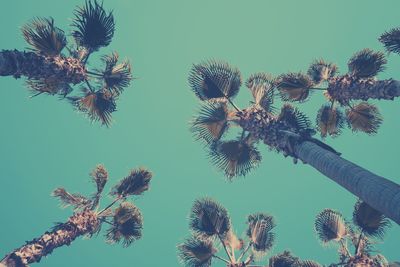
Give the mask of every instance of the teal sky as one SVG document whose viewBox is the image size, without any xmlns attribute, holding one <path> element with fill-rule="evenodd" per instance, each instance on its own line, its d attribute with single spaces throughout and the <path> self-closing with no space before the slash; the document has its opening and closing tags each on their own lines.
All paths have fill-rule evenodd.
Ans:
<svg viewBox="0 0 400 267">
<path fill-rule="evenodd" d="M 52 189 L 62 186 L 73 192 L 91 193 L 94 189 L 87 175 L 97 163 L 104 163 L 110 174 L 110 186 L 126 175 L 132 167 L 145 166 L 155 172 L 151 190 L 135 201 L 144 216 L 144 237 L 126 250 L 119 245 L 107 245 L 102 236 L 88 240 L 79 239 L 70 246 L 58 249 L 49 257 L 41 261 L 41 266 L 67 267 L 72 266 L 120 267 L 125 266 L 178 266 L 175 246 L 189 234 L 187 217 L 194 199 L 204 196 L 213 197 L 224 205 L 230 212 L 235 229 L 239 235 L 245 231 L 245 217 L 252 212 L 267 212 L 275 215 L 277 240 L 272 255 L 287 249 L 303 259 L 313 259 L 325 264 L 337 261 L 336 248 L 322 248 L 313 230 L 314 216 L 324 208 L 337 209 L 350 219 L 356 198 L 306 164 L 293 165 L 292 161 L 261 146 L 263 161 L 260 167 L 246 177 L 229 184 L 211 165 L 201 144 L 194 141 L 188 129 L 188 122 L 198 108 L 198 101 L 188 87 L 187 76 L 192 64 L 207 59 L 222 59 L 241 69 L 244 80 L 253 72 L 264 71 L 277 75 L 289 71 L 305 70 L 311 61 L 320 57 L 337 63 L 342 73 L 346 71 L 346 62 L 353 53 L 363 48 L 384 50 L 376 38 L 385 31 L 400 25 L 398 13 L 400 2 L 396 0 L 389 1 L 259 0 L 246 1 L 232 0 L 133 0 L 105 0 L 105 8 L 114 10 L 116 21 L 116 32 L 112 44 L 92 57 L 100 56 L 115 50 L 124 58 L 130 59 L 136 79 L 120 98 L 112 127 L 108 129 L 92 123 L 74 111 L 68 103 L 51 96 L 42 96 L 31 99 L 22 79 L 0 78 L 0 88 L 2 129 L 0 133 L 0 208 L 1 212 L 0 243 L 0 256 L 47 231 L 54 222 L 65 221 L 72 211 L 60 209 L 58 201 L 50 196 Z M 400 126 L 399 117 L 399 100 L 378 102 L 385 120 L 377 136 L 354 134 L 347 130 L 339 138 L 326 141 L 341 152 L 344 157 L 400 184 L 398 155 Z M 26 46 L 18 28 L 35 16 L 53 16 L 57 26 L 69 32 L 73 8 L 84 0 L 41 0 L 29 1 L 15 0 L 2 3 L 0 26 L 2 35 L 1 48 L 23 50 Z M 394 225 L 387 233 L 384 243 L 376 246 L 390 261 L 400 261 L 399 249 L 400 231 L 398 225 Z M 400 56 L 390 54 L 386 71 L 378 77 L 400 79 Z M 323 97 L 316 93 L 309 102 L 300 107 L 314 120 L 316 111 L 323 102 Z M 236 101 L 243 108 L 251 97 L 244 86 Z"/>
</svg>

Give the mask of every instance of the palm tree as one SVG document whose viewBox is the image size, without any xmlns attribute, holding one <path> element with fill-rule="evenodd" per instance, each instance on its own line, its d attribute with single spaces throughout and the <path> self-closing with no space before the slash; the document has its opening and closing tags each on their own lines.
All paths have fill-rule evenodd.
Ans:
<svg viewBox="0 0 400 267">
<path fill-rule="evenodd" d="M 346 266 L 344 267 L 357 266 L 389 267 L 389 263 L 382 254 L 372 255 L 372 246 L 376 239 L 383 239 L 386 228 L 390 226 L 390 221 L 381 213 L 373 208 L 363 201 L 359 200 L 355 205 L 353 215 L 352 224 L 344 219 L 341 213 L 331 209 L 325 209 L 317 215 L 315 223 L 315 229 L 318 237 L 324 246 L 333 243 L 338 243 L 339 263 L 331 264 L 330 267 Z M 349 248 L 349 244 L 354 248 L 353 253 Z"/>
<path fill-rule="evenodd" d="M 263 267 L 260 265 L 254 265 L 254 261 L 259 261 L 268 254 L 272 247 L 275 240 L 275 235 L 272 231 L 276 225 L 273 216 L 266 213 L 258 213 L 250 214 L 247 219 L 247 223 L 246 240 L 240 239 L 235 235 L 228 212 L 221 204 L 209 198 L 203 198 L 195 201 L 189 217 L 190 222 L 189 224 L 192 234 L 191 236 L 178 246 L 178 255 L 181 262 L 184 266 L 191 267 L 206 267 L 211 266 L 214 260 L 222 262 L 229 267 Z M 302 261 L 291 255 L 288 251 L 284 253 L 271 257 L 269 266 L 274 267 L 317 267 L 320 265 L 307 265 L 315 262 L 310 261 Z M 218 255 L 218 242 L 223 248 L 225 255 Z M 282 262 L 288 263 L 289 259 L 291 260 L 291 265 L 282 265 Z"/>
<path fill-rule="evenodd" d="M 296 108 L 288 104 L 284 105 L 279 112 L 272 106 L 276 81 L 267 73 L 257 73 L 250 76 L 246 83 L 254 98 L 254 102 L 248 107 L 242 110 L 231 100 L 238 94 L 242 81 L 240 71 L 223 62 L 207 61 L 193 66 L 189 76 L 189 83 L 193 91 L 203 103 L 199 114 L 191 123 L 191 129 L 196 139 L 203 141 L 208 148 L 211 161 L 219 169 L 223 171 L 228 178 L 245 175 L 259 164 L 261 160 L 261 156 L 256 146 L 260 140 L 272 150 L 293 158 L 295 162 L 299 159 L 313 167 L 394 221 L 400 224 L 400 186 L 392 181 L 372 173 L 344 159 L 332 148 L 311 136 L 315 133 L 308 118 Z M 237 138 L 230 140 L 222 140 L 230 126 L 239 126 L 240 130 Z M 229 103 L 233 108 L 229 109 Z"/>
<path fill-rule="evenodd" d="M 127 247 L 142 236 L 141 232 L 143 221 L 140 210 L 128 199 L 132 196 L 138 196 L 149 189 L 149 183 L 152 177 L 152 173 L 145 169 L 141 168 L 132 170 L 130 174 L 113 187 L 110 193 L 115 199 L 103 208 L 100 208 L 99 202 L 102 196 L 103 190 L 108 180 L 108 172 L 102 165 L 98 165 L 90 174 L 91 178 L 95 185 L 97 190 L 92 196 L 84 196 L 80 194 L 73 194 L 68 192 L 63 188 L 56 188 L 52 195 L 60 199 L 63 207 L 71 206 L 74 210 L 73 215 L 64 223 L 59 223 L 39 237 L 27 242 L 4 257 L 0 263 L 8 267 L 23 267 L 36 262 L 40 262 L 41 258 L 51 254 L 54 249 L 65 245 L 69 245 L 77 238 L 81 236 L 91 237 L 99 233 L 103 224 L 108 224 L 109 228 L 105 233 L 106 240 L 110 243 L 117 243 L 121 242 L 124 247 Z M 118 207 L 113 207 L 118 204 Z"/>
<path fill-rule="evenodd" d="M 73 29 L 72 34 L 75 43 L 69 46 L 64 31 L 56 27 L 52 18 L 35 18 L 30 22 L 22 27 L 23 37 L 30 46 L 29 51 L 7 50 L 0 51 L 0 76 L 12 76 L 17 79 L 23 76 L 27 78 L 26 84 L 36 96 L 41 94 L 58 95 L 68 100 L 75 106 L 77 110 L 86 113 L 91 120 L 98 121 L 107 126 L 111 124 L 111 115 L 116 109 L 116 100 L 123 90 L 128 87 L 132 78 L 130 62 L 126 61 L 118 63 L 119 58 L 117 52 L 101 57 L 104 67 L 89 70 L 89 58 L 92 53 L 110 44 L 114 34 L 115 26 L 113 13 L 104 11 L 103 5 L 94 0 L 86 0 L 85 6 L 76 8 L 72 25 Z M 73 90 L 75 85 L 79 85 L 81 92 L 72 96 L 68 96 Z M 63 54 L 63 50 L 67 50 L 67 54 Z"/>
</svg>

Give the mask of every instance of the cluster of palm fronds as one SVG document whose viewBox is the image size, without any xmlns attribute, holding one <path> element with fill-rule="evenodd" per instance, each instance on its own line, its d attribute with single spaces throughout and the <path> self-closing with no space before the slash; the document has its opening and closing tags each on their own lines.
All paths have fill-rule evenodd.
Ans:
<svg viewBox="0 0 400 267">
<path fill-rule="evenodd" d="M 390 221 L 382 214 L 363 201 L 359 201 L 355 204 L 352 223 L 345 220 L 340 212 L 330 209 L 326 209 L 317 215 L 315 223 L 315 228 L 318 237 L 324 245 L 336 242 L 339 246 L 338 252 L 340 257 L 340 263 L 329 265 L 333 267 L 340 266 L 366 266 L 387 267 L 388 263 L 384 256 L 380 254 L 375 255 L 371 255 L 374 242 L 378 239 L 382 239 L 384 235 L 386 228 L 390 226 Z M 354 254 L 349 249 L 349 244 L 354 247 Z"/>
<path fill-rule="evenodd" d="M 115 27 L 113 14 L 104 10 L 103 5 L 94 0 L 87 0 L 84 6 L 76 9 L 72 25 L 73 29 L 71 34 L 75 43 L 68 46 L 66 35 L 63 31 L 55 26 L 52 18 L 36 18 L 22 28 L 23 35 L 31 50 L 47 59 L 64 64 L 69 64 L 74 67 L 69 71 L 73 72 L 78 68 L 83 72 L 84 80 L 59 79 L 52 79 L 52 69 L 44 76 L 47 78 L 28 78 L 27 85 L 34 91 L 35 95 L 45 93 L 53 95 L 58 94 L 65 97 L 73 91 L 73 85 L 82 83 L 80 96 L 71 96 L 67 97 L 79 111 L 85 112 L 93 120 L 97 120 L 108 126 L 111 122 L 111 113 L 116 110 L 116 100 L 124 88 L 128 87 L 132 78 L 130 65 L 128 60 L 118 64 L 118 56 L 116 52 L 102 57 L 104 68 L 89 70 L 89 55 L 103 47 L 108 46 L 113 38 Z M 63 53 L 64 47 L 67 51 L 67 55 Z"/>
</svg>

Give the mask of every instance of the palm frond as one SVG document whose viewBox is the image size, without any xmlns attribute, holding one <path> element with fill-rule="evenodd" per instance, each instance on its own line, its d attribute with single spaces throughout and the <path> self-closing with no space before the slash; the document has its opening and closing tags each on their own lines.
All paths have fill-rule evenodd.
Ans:
<svg viewBox="0 0 400 267">
<path fill-rule="evenodd" d="M 243 249 L 244 242 L 243 240 L 238 238 L 234 232 L 233 229 L 230 229 L 226 235 L 224 241 L 224 242 L 226 246 L 231 248 L 235 250 L 239 250 Z"/>
<path fill-rule="evenodd" d="M 54 20 L 51 18 L 35 18 L 29 23 L 23 26 L 21 30 L 24 38 L 26 42 L 32 46 L 32 50 L 38 53 L 43 54 L 47 56 L 55 56 L 59 55 L 64 47 L 66 46 L 67 42 L 64 32 L 60 29 L 54 26 Z"/>
<path fill-rule="evenodd" d="M 207 100 L 215 98 L 221 98 L 225 97 L 232 98 L 236 96 L 238 92 L 241 85 L 241 76 L 240 72 L 237 68 L 233 68 L 224 62 L 212 61 L 203 62 L 202 63 L 193 65 L 188 78 L 189 84 L 196 95 L 202 100 Z"/>
<path fill-rule="evenodd" d="M 297 108 L 289 104 L 284 104 L 278 117 L 278 121 L 286 122 L 284 123 L 288 125 L 288 126 L 297 130 L 304 130 L 312 128 L 312 126 L 311 122 L 305 114 L 303 113 Z"/>
<path fill-rule="evenodd" d="M 220 236 L 224 236 L 227 234 L 231 227 L 230 219 L 227 211 L 222 205 L 215 201 L 209 198 L 202 198 L 195 201 L 190 214 L 189 218 L 190 224 L 189 222 L 190 227 L 195 233 L 205 237 L 212 237 L 216 235 Z"/>
<path fill-rule="evenodd" d="M 214 102 L 209 101 L 202 105 L 202 106 L 197 117 L 191 122 L 191 130 L 197 140 L 203 140 L 209 144 L 220 139 L 228 129 L 229 127 L 228 119 L 229 111 L 226 103 L 221 101 L 217 102 L 213 101 Z"/>
<path fill-rule="evenodd" d="M 261 154 L 254 145 L 250 144 L 244 140 L 232 140 L 228 141 L 218 141 L 213 144 L 210 151 L 210 158 L 212 163 L 220 170 L 224 172 L 225 176 L 229 179 L 239 176 L 244 176 L 250 172 L 250 171 L 258 166 L 261 160 Z"/>
<path fill-rule="evenodd" d="M 271 231 L 276 225 L 274 219 L 271 215 L 264 213 L 256 213 L 248 216 L 247 225 L 248 223 L 247 235 L 250 239 L 252 243 L 252 247 L 255 252 L 266 252 L 271 249 L 275 240 L 275 235 Z"/>
<path fill-rule="evenodd" d="M 246 86 L 249 88 L 253 96 L 254 102 L 259 105 L 267 111 L 270 112 L 272 111 L 272 107 L 274 95 L 275 80 L 270 74 L 264 73 L 256 73 L 252 74 L 246 82 Z"/>
<path fill-rule="evenodd" d="M 383 120 L 383 119 L 378 109 L 375 105 L 370 104 L 366 102 L 362 102 L 351 108 L 346 110 L 347 121 L 354 132 L 360 131 L 364 132 L 368 134 L 375 134 L 378 130 Z"/>
<path fill-rule="evenodd" d="M 334 107 L 330 104 L 324 104 L 319 110 L 316 119 L 316 125 L 318 130 L 323 138 L 329 135 L 330 136 L 335 137 L 341 134 L 341 130 L 345 125 L 346 120 L 342 111 L 336 107 Z"/>
<path fill-rule="evenodd" d="M 84 7 L 77 7 L 75 11 L 75 17 L 73 21 L 72 25 L 76 29 L 71 33 L 78 45 L 84 47 L 90 51 L 97 51 L 101 47 L 108 46 L 113 38 L 115 27 L 114 18 L 112 12 L 107 13 L 103 8 L 103 4 L 98 3 L 97 0 L 92 1 L 90 0 L 86 0 Z"/>
<path fill-rule="evenodd" d="M 72 92 L 72 87 L 68 84 L 53 77 L 48 77 L 50 78 L 45 78 L 35 79 L 31 78 L 26 81 L 27 86 L 29 87 L 34 95 L 41 93 L 44 93 L 52 95 L 58 94 L 64 96 L 65 96 Z"/>
<path fill-rule="evenodd" d="M 319 83 L 327 81 L 333 77 L 334 77 L 338 70 L 338 68 L 335 64 L 326 62 L 322 59 L 320 59 L 313 62 L 312 62 L 307 72 L 307 73 L 311 78 L 315 84 L 319 84 Z"/>
<path fill-rule="evenodd" d="M 123 246 L 126 247 L 130 245 L 135 241 L 141 238 L 142 235 L 141 230 L 142 232 L 143 219 L 140 210 L 136 206 L 131 203 L 127 202 L 122 202 L 119 207 L 115 210 L 113 220 L 113 225 L 109 229 L 106 234 L 107 241 L 111 243 L 117 243 L 122 242 Z"/>
<path fill-rule="evenodd" d="M 131 66 L 129 62 L 127 61 L 117 64 L 119 55 L 115 52 L 110 55 L 103 56 L 102 59 L 105 65 L 104 71 L 101 71 L 103 81 L 104 81 L 105 88 L 113 92 L 117 95 L 121 94 L 124 89 L 129 86 L 132 79 Z"/>
<path fill-rule="evenodd" d="M 57 188 L 52 192 L 52 196 L 59 198 L 62 207 L 65 208 L 71 206 L 75 209 L 82 209 L 89 206 L 92 202 L 87 198 L 79 194 L 72 194 L 68 192 L 63 188 Z"/>
<path fill-rule="evenodd" d="M 339 212 L 330 209 L 326 209 L 317 215 L 315 222 L 315 229 L 317 234 L 319 238 L 323 243 L 327 243 L 331 241 L 339 241 L 347 235 L 347 231 L 346 224 L 343 217 Z"/>
<path fill-rule="evenodd" d="M 299 262 L 298 267 L 321 267 L 323 266 L 318 263 L 314 261 L 310 260 L 303 260 Z"/>
<path fill-rule="evenodd" d="M 376 76 L 380 72 L 384 70 L 384 66 L 387 62 L 384 53 L 380 52 L 375 52 L 369 49 L 363 49 L 353 55 L 350 59 L 348 63 L 349 73 L 354 76 L 360 78 L 367 78 Z"/>
<path fill-rule="evenodd" d="M 381 254 L 378 254 L 373 257 L 372 257 L 374 266 L 379 267 L 389 267 L 389 263 L 387 259 Z"/>
<path fill-rule="evenodd" d="M 111 192 L 112 196 L 113 195 L 124 197 L 134 195 L 140 195 L 149 189 L 149 184 L 152 178 L 152 173 L 146 169 L 141 168 L 137 169 L 133 169 L 128 176 L 123 179 L 115 186 Z"/>
<path fill-rule="evenodd" d="M 310 89 L 313 85 L 313 81 L 307 75 L 300 73 L 290 73 L 284 74 L 279 76 L 277 80 L 277 87 L 280 93 L 281 97 L 283 101 L 295 101 L 302 102 L 306 101 L 310 93 Z"/>
<path fill-rule="evenodd" d="M 388 52 L 400 53 L 400 28 L 394 28 L 387 32 L 386 32 L 379 37 L 379 40 L 384 46 Z"/>
<path fill-rule="evenodd" d="M 108 180 L 108 173 L 104 166 L 100 164 L 96 166 L 90 174 L 91 177 L 93 182 L 96 184 L 97 189 L 97 193 L 101 193 L 103 190 Z"/>
<path fill-rule="evenodd" d="M 269 263 L 269 267 L 298 267 L 299 263 L 299 259 L 291 254 L 289 251 L 283 251 L 285 252 L 276 255 L 270 258 Z"/>
<path fill-rule="evenodd" d="M 385 234 L 386 228 L 390 226 L 390 222 L 388 218 L 380 212 L 376 210 L 370 206 L 365 202 L 358 200 L 355 205 L 353 215 L 353 220 L 354 224 L 358 226 L 361 231 L 365 234 L 372 237 L 383 238 L 384 234 Z"/>
<path fill-rule="evenodd" d="M 178 256 L 183 265 L 189 267 L 207 267 L 211 266 L 212 256 L 218 251 L 214 248 L 213 244 L 213 240 L 209 239 L 205 239 L 197 236 L 193 236 L 183 241 L 185 242 L 178 246 Z"/>
</svg>

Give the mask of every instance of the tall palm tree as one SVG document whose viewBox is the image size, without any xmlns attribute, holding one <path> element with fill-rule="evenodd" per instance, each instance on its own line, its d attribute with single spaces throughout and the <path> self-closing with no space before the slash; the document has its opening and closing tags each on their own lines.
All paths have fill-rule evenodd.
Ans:
<svg viewBox="0 0 400 267">
<path fill-rule="evenodd" d="M 117 243 L 121 242 L 124 247 L 131 245 L 136 240 L 142 237 L 141 233 L 143 221 L 140 210 L 128 198 L 132 196 L 138 196 L 149 189 L 149 183 L 152 177 L 152 173 L 145 169 L 141 168 L 132 170 L 127 177 L 123 178 L 120 182 L 113 187 L 110 193 L 115 199 L 103 208 L 100 208 L 100 202 L 104 188 L 108 180 L 108 172 L 102 165 L 98 165 L 91 173 L 90 176 L 96 187 L 96 192 L 91 196 L 84 196 L 80 194 L 73 194 L 68 192 L 63 188 L 54 189 L 53 196 L 59 198 L 63 207 L 71 206 L 74 210 L 73 214 L 66 222 L 57 224 L 51 229 L 39 237 L 27 242 L 4 257 L 0 263 L 8 267 L 23 267 L 29 264 L 39 262 L 44 257 L 52 253 L 54 249 L 70 244 L 77 238 L 81 236 L 91 237 L 101 231 L 101 227 L 105 224 L 110 225 L 104 234 L 108 243 Z"/>
<path fill-rule="evenodd" d="M 268 254 L 272 247 L 275 240 L 275 235 L 272 231 L 275 226 L 274 217 L 266 213 L 258 213 L 250 214 L 247 219 L 247 223 L 246 240 L 239 239 L 234 232 L 228 212 L 221 204 L 209 198 L 203 198 L 195 201 L 189 216 L 190 223 L 189 224 L 192 234 L 191 236 L 178 246 L 178 255 L 181 262 L 184 266 L 191 267 L 206 267 L 211 266 L 214 260 L 222 262 L 229 267 L 263 267 L 260 265 L 254 265 L 254 261 L 261 261 Z M 320 265 L 307 265 L 315 262 L 310 261 L 302 261 L 291 255 L 288 251 L 284 253 L 271 257 L 269 266 L 274 267 L 317 267 Z M 223 248 L 225 255 L 219 255 L 218 244 Z M 284 261 L 287 265 L 281 265 Z"/>
<path fill-rule="evenodd" d="M 116 109 L 116 100 L 123 90 L 128 87 L 132 78 L 130 62 L 126 61 L 118 64 L 119 58 L 116 52 L 101 57 L 104 67 L 90 69 L 89 58 L 91 54 L 110 44 L 114 34 L 115 26 L 113 12 L 106 12 L 102 5 L 95 0 L 86 0 L 84 7 L 77 7 L 74 14 L 72 35 L 74 42 L 69 47 L 64 31 L 56 27 L 52 18 L 35 18 L 30 22 L 22 27 L 23 37 L 30 46 L 29 51 L 9 50 L 0 50 L 0 76 L 12 76 L 17 79 L 23 76 L 27 78 L 26 83 L 35 96 L 42 94 L 59 95 L 63 98 L 68 100 L 80 111 L 86 113 L 91 120 L 98 121 L 107 126 L 111 124 L 111 115 Z M 79 85 L 81 92 L 73 96 L 69 96 L 75 85 Z M 66 49 L 66 54 L 62 52 Z"/>
<path fill-rule="evenodd" d="M 386 229 L 390 224 L 389 220 L 381 213 L 374 209 L 366 203 L 362 201 L 358 201 L 354 208 L 352 224 L 344 219 L 341 213 L 331 209 L 325 209 L 317 215 L 315 222 L 315 228 L 317 235 L 321 242 L 325 245 L 332 243 L 338 243 L 339 263 L 331 264 L 331 267 L 345 266 L 346 267 L 357 266 L 364 267 L 388 267 L 389 263 L 382 254 L 372 255 L 372 247 L 375 239 L 382 239 Z M 354 248 L 353 252 L 349 248 L 349 244 Z"/>
<path fill-rule="evenodd" d="M 248 107 L 242 110 L 231 100 L 238 94 L 242 81 L 240 71 L 223 62 L 207 61 L 193 66 L 189 76 L 189 83 L 193 91 L 203 103 L 199 115 L 195 117 L 191 123 L 191 129 L 196 139 L 203 141 L 208 148 L 211 161 L 230 178 L 246 174 L 261 162 L 261 156 L 256 146 L 260 140 L 272 150 L 293 158 L 296 163 L 298 159 L 312 166 L 325 175 L 396 222 L 400 224 L 400 186 L 392 181 L 372 173 L 344 159 L 332 148 L 311 136 L 315 133 L 308 118 L 296 108 L 288 104 L 283 105 L 279 113 L 273 105 L 274 89 L 277 82 L 267 73 L 257 73 L 250 76 L 246 83 L 254 98 L 254 102 Z M 240 132 L 236 139 L 222 140 L 230 126 L 239 126 Z"/>
</svg>

